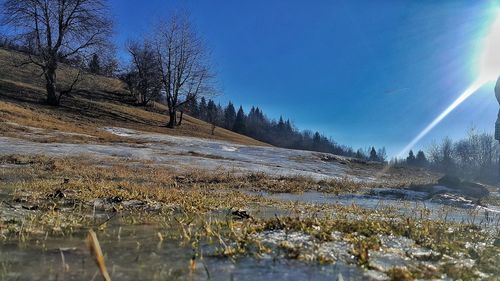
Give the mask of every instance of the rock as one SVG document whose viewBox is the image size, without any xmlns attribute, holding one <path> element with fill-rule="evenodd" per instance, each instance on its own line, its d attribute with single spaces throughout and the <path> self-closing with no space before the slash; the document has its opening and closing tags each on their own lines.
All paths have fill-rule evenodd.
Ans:
<svg viewBox="0 0 500 281">
<path fill-rule="evenodd" d="M 61 199 L 66 197 L 66 194 L 61 190 L 59 189 L 54 192 L 54 193 L 49 195 L 48 197 L 51 198 L 57 199 L 55 198 Z"/>
<path fill-rule="evenodd" d="M 240 219 L 250 219 L 252 218 L 246 211 L 242 210 L 236 210 L 232 212 L 232 214 L 235 218 Z"/>
<path fill-rule="evenodd" d="M 400 253 L 399 254 L 395 253 L 389 253 L 381 251 L 375 251 L 369 250 L 369 267 L 379 271 L 386 272 L 395 267 L 406 268 L 410 262 Z"/>
<path fill-rule="evenodd" d="M 26 210 L 33 211 L 38 210 L 39 208 L 39 206 L 37 205 L 32 205 L 28 206 L 22 205 L 22 208 Z"/>
<path fill-rule="evenodd" d="M 493 245 L 497 247 L 500 247 L 500 238 L 496 238 L 494 241 Z"/>
<path fill-rule="evenodd" d="M 476 198 L 480 198 L 485 197 L 489 195 L 489 190 L 483 185 L 475 183 L 469 182 L 462 182 L 460 188 L 463 193 L 464 194 L 468 196 Z"/>
<path fill-rule="evenodd" d="M 445 176 L 438 180 L 438 184 L 447 188 L 448 188 L 447 192 L 449 191 L 470 197 L 476 198 L 480 198 L 485 197 L 489 195 L 489 190 L 483 185 L 466 181 L 461 181 L 458 177 L 449 175 L 445 175 Z"/>
<path fill-rule="evenodd" d="M 127 200 L 122 202 L 122 205 L 127 208 L 137 208 L 142 207 L 146 205 L 145 202 L 138 200 Z"/>
<path fill-rule="evenodd" d="M 113 204 L 122 203 L 120 202 L 124 201 L 122 197 L 120 196 L 113 196 L 115 197 L 110 197 L 106 199 L 107 202 Z"/>
<path fill-rule="evenodd" d="M 454 186 L 460 186 L 461 182 L 461 181 L 458 177 L 450 175 L 446 175 L 444 176 L 438 180 L 438 184 L 441 185 L 452 188 Z"/>
<path fill-rule="evenodd" d="M 177 177 L 176 175 L 175 180 L 180 181 L 185 181 L 186 179 L 186 177 L 181 175 L 178 176 Z"/>
</svg>

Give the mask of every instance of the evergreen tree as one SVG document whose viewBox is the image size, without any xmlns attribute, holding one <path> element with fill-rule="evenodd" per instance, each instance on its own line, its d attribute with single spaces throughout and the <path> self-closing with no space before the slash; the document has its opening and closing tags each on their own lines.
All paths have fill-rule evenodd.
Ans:
<svg viewBox="0 0 500 281">
<path fill-rule="evenodd" d="M 257 139 L 265 139 L 266 137 L 263 128 L 263 124 L 260 122 L 259 117 L 259 110 L 254 107 L 252 107 L 246 119 L 245 125 L 246 123 L 245 131 L 247 135 Z"/>
<path fill-rule="evenodd" d="M 246 117 L 242 107 L 241 105 L 237 113 L 233 128 L 233 132 L 234 131 L 238 133 L 244 133 L 246 128 Z"/>
<path fill-rule="evenodd" d="M 285 129 L 288 134 L 292 134 L 293 132 L 293 128 L 291 123 L 289 119 L 285 122 Z"/>
<path fill-rule="evenodd" d="M 379 161 L 379 159 L 376 151 L 374 147 L 373 146 L 370 152 L 370 155 L 369 160 L 372 161 Z"/>
<path fill-rule="evenodd" d="M 234 106 L 231 101 L 230 101 L 224 111 L 224 128 L 232 130 L 236 119 L 236 112 Z"/>
<path fill-rule="evenodd" d="M 313 148 L 314 150 L 318 150 L 320 148 L 321 138 L 321 134 L 320 136 L 319 132 L 315 132 L 314 136 L 313 137 Z"/>
<path fill-rule="evenodd" d="M 203 96 L 200 101 L 199 108 L 199 119 L 206 121 L 207 121 L 207 103 L 205 98 Z"/>
<path fill-rule="evenodd" d="M 88 66 L 89 72 L 95 74 L 100 74 L 101 72 L 101 65 L 99 56 L 96 54 L 94 54 L 91 59 Z"/>
<path fill-rule="evenodd" d="M 416 159 L 412 150 L 411 151 L 410 149 L 409 154 L 406 160 L 406 161 L 408 165 L 413 166 L 416 164 Z"/>
<path fill-rule="evenodd" d="M 286 126 L 284 121 L 282 117 L 281 115 L 277 126 L 278 133 L 282 134 L 285 130 L 285 126 Z M 318 132 L 315 133 L 319 134 Z"/>
<path fill-rule="evenodd" d="M 426 157 L 424 152 L 421 150 L 419 151 L 418 152 L 416 158 L 416 165 L 422 167 L 427 167 L 429 163 L 429 162 Z"/>
<path fill-rule="evenodd" d="M 220 103 L 219 103 L 216 108 L 216 125 L 220 127 L 223 127 L 225 123 L 225 119 L 224 110 Z"/>
<path fill-rule="evenodd" d="M 366 156 L 361 148 L 357 150 L 355 156 L 355 158 L 360 159 L 366 159 Z"/>
<path fill-rule="evenodd" d="M 210 99 L 208 102 L 207 106 L 206 121 L 212 124 L 215 124 L 217 120 L 217 108 L 214 101 Z"/>
</svg>

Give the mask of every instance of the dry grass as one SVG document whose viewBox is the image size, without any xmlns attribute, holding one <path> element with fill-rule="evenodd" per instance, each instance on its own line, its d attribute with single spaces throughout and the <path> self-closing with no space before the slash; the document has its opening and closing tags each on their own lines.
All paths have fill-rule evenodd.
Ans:
<svg viewBox="0 0 500 281">
<path fill-rule="evenodd" d="M 368 251 L 378 251 L 381 247 L 379 235 L 393 235 L 407 237 L 418 245 L 435 251 L 440 262 L 434 269 L 425 268 L 391 269 L 386 274 L 394 280 L 410 280 L 414 278 L 436 278 L 445 273 L 452 278 L 477 278 L 476 269 L 492 274 L 496 274 L 499 249 L 493 241 L 499 232 L 490 234 L 473 225 L 457 224 L 429 219 L 429 209 L 416 209 L 414 216 L 407 217 L 390 208 L 385 209 L 369 210 L 355 206 L 325 205 L 278 201 L 249 194 L 243 190 L 250 189 L 283 192 L 304 190 L 304 186 L 337 188 L 338 192 L 345 191 L 349 192 L 359 187 L 343 181 L 320 182 L 301 177 L 275 178 L 261 174 L 245 175 L 236 175 L 229 173 L 209 173 L 198 171 L 182 174 L 146 163 L 117 163 L 104 165 L 86 157 L 62 158 L 11 155 L 0 158 L 0 188 L 12 196 L 7 203 L 12 205 L 19 204 L 29 213 L 26 217 L 7 222 L 0 220 L 0 237 L 7 240 L 33 241 L 33 237 L 65 237 L 76 231 L 90 227 L 106 232 L 106 219 L 100 219 L 96 222 L 89 213 L 95 212 L 96 202 L 101 202 L 99 206 L 108 214 L 120 214 L 122 222 L 138 224 L 152 223 L 163 227 L 167 231 L 159 233 L 162 238 L 180 240 L 186 245 L 190 245 L 198 257 L 202 255 L 200 245 L 209 242 L 215 250 L 204 255 L 229 257 L 270 255 L 280 259 L 279 253 L 286 252 L 285 258 L 326 263 L 336 262 L 331 257 L 323 256 L 320 252 L 304 253 L 305 249 L 290 243 L 281 243 L 277 249 L 262 242 L 257 234 L 269 231 L 299 232 L 312 237 L 317 245 L 333 240 L 332 233 L 337 232 L 353 247 L 349 250 L 358 266 L 370 268 L 371 259 Z M 275 207 L 288 212 L 287 216 L 234 220 L 217 214 L 222 212 L 227 214 L 236 209 L 249 210 L 256 207 Z M 477 260 L 473 270 L 463 269 L 459 265 L 446 260 L 471 258 Z M 476 243 L 487 246 L 473 251 L 465 247 L 466 243 Z M 127 207 L 126 202 L 139 201 L 138 207 Z"/>
<path fill-rule="evenodd" d="M 111 279 L 107 270 L 104 259 L 104 256 L 101 249 L 99 241 L 98 241 L 96 233 L 92 230 L 90 230 L 88 234 L 87 240 L 87 244 L 90 251 L 100 271 L 102 276 L 105 281 L 111 281 Z"/>
<path fill-rule="evenodd" d="M 186 189 L 190 192 L 194 190 L 201 192 L 218 190 L 225 191 L 249 190 L 273 192 L 302 192 L 310 190 L 319 190 L 338 193 L 355 192 L 369 185 L 342 179 L 323 180 L 319 181 L 311 178 L 302 176 L 288 177 L 273 177 L 263 173 L 243 174 L 236 174 L 229 171 L 212 171 L 192 170 L 186 173 L 180 173 L 168 168 L 162 167 L 142 161 L 123 163 L 108 161 L 104 164 L 86 156 L 60 158 L 43 156 L 9 155 L 0 157 L 0 164 L 11 164 L 18 165 L 16 169 L 5 169 L 0 176 L 21 182 L 17 184 L 18 190 L 28 191 L 35 197 L 45 197 L 61 188 L 77 192 L 79 200 L 88 201 L 97 198 L 103 198 L 119 196 L 127 200 L 150 200 L 170 203 L 172 198 L 187 196 Z M 227 200 L 227 206 L 234 206 L 231 200 Z M 62 180 L 66 178 L 68 182 L 61 186 Z M 191 204 L 187 198 L 186 205 Z"/>
<path fill-rule="evenodd" d="M 62 105 L 57 108 L 51 107 L 44 104 L 44 83 L 38 69 L 33 66 L 14 67 L 25 56 L 21 54 L 0 49 L 0 123 L 0 131 L 3 135 L 49 142 L 55 141 L 62 142 L 113 142 L 125 140 L 106 132 L 102 132 L 100 128 L 108 126 L 114 126 L 173 135 L 198 137 L 202 138 L 224 140 L 240 144 L 255 145 L 268 145 L 263 143 L 218 127 L 213 136 L 211 132 L 211 125 L 186 115 L 181 127 L 174 129 L 164 127 L 168 120 L 165 113 L 165 108 L 157 104 L 146 107 L 135 106 L 134 101 L 123 82 L 116 79 L 86 74 L 78 85 L 75 93 L 62 99 Z M 58 74 L 62 86 L 69 84 L 76 73 L 72 68 L 62 65 Z M 39 128 L 45 131 L 33 132 L 27 136 L 17 127 L 5 122 L 15 123 L 21 126 Z M 58 134 L 47 135 L 55 131 L 90 135 L 92 137 Z"/>
</svg>

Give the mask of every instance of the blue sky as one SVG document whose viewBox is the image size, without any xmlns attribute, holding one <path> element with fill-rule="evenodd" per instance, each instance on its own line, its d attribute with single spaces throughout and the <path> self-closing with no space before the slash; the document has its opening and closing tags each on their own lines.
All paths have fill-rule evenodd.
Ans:
<svg viewBox="0 0 500 281">
<path fill-rule="evenodd" d="M 495 17 L 495 2 L 487 1 L 339 0 L 322 1 L 268 0 L 241 1 L 219 0 L 202 1 L 132 0 L 111 0 L 111 6 L 116 22 L 116 41 L 121 47 L 126 40 L 147 32 L 157 18 L 166 16 L 176 9 L 188 10 L 196 27 L 212 52 L 212 60 L 218 75 L 218 82 L 224 94 L 218 99 L 224 103 L 229 100 L 245 106 L 257 105 L 275 119 L 281 115 L 291 118 L 299 128 L 317 130 L 331 136 L 340 143 L 355 147 L 386 146 L 390 154 L 394 155 L 467 88 L 476 77 L 479 56 L 487 29 Z M 425 138 L 421 141 L 417 148 L 423 147 L 445 136 L 456 138 L 463 136 L 472 124 L 482 131 L 492 131 L 498 109 L 491 84 L 484 87 L 452 113 Z"/>
</svg>

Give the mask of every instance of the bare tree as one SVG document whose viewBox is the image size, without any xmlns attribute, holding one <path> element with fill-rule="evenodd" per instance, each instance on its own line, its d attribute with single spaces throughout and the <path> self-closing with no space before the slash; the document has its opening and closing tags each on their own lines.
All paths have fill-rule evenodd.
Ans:
<svg viewBox="0 0 500 281">
<path fill-rule="evenodd" d="M 47 103 L 51 105 L 59 105 L 61 96 L 71 91 L 80 77 L 79 72 L 67 90 L 61 90 L 57 85 L 57 70 L 60 62 L 75 56 L 85 57 L 95 53 L 95 49 L 104 46 L 108 40 L 112 27 L 111 22 L 108 18 L 106 0 L 4 0 L 3 7 L 3 24 L 15 28 L 21 40 L 28 44 L 30 51 L 29 59 L 20 64 L 34 64 L 41 68 L 46 81 Z"/>
<path fill-rule="evenodd" d="M 162 89 L 162 77 L 160 73 L 160 69 L 159 62 L 156 51 L 153 49 L 151 44 L 145 40 L 143 43 L 134 42 L 130 42 L 127 47 L 132 59 L 132 70 L 127 75 L 125 79 L 131 92 L 136 98 L 140 105 L 147 105 L 150 101 L 159 97 Z"/>
<path fill-rule="evenodd" d="M 187 16 L 183 14 L 176 14 L 171 17 L 169 21 L 160 23 L 158 29 L 155 42 L 157 54 L 159 60 L 161 76 L 162 76 L 163 89 L 166 93 L 166 99 L 169 117 L 168 127 L 173 128 L 177 125 L 177 112 L 184 104 L 189 103 L 192 99 L 196 99 L 201 95 L 213 94 L 214 90 L 211 83 L 213 76 L 208 61 L 206 49 L 201 39 L 194 31 Z"/>
<path fill-rule="evenodd" d="M 496 157 L 499 148 L 492 134 L 484 133 L 479 133 L 473 128 L 469 130 L 468 137 L 455 141 L 445 138 L 440 145 L 434 143 L 429 150 L 429 158 L 432 168 L 445 173 L 456 175 L 469 180 L 498 180 L 497 174 L 498 164 Z"/>
</svg>

